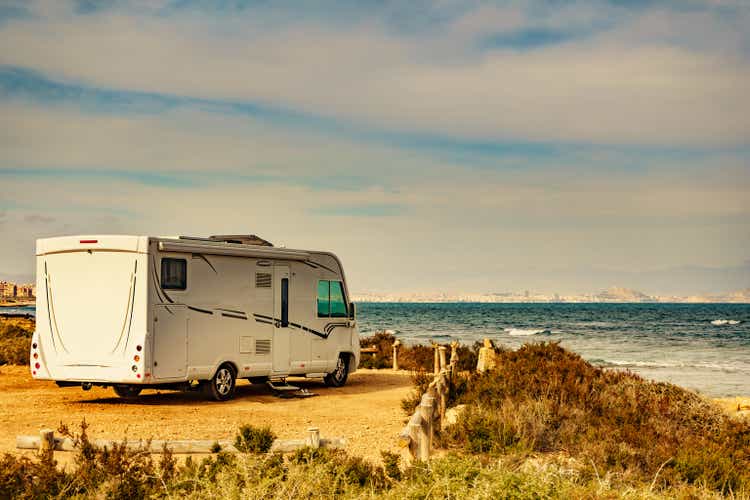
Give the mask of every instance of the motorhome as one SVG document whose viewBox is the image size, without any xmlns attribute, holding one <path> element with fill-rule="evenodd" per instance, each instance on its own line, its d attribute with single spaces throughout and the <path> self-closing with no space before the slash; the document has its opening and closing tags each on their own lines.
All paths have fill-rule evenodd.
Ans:
<svg viewBox="0 0 750 500">
<path fill-rule="evenodd" d="M 349 291 L 340 260 L 331 252 L 279 248 L 256 236 L 162 237 L 116 235 L 88 235 L 37 239 L 37 320 L 31 346 L 30 369 L 34 379 L 56 381 L 59 386 L 111 386 L 120 397 L 136 397 L 144 388 L 199 389 L 220 402 L 233 397 L 237 380 L 278 383 L 290 376 L 321 377 L 330 386 L 342 386 L 359 363 L 359 341 L 354 304 L 348 301 Z"/>
</svg>

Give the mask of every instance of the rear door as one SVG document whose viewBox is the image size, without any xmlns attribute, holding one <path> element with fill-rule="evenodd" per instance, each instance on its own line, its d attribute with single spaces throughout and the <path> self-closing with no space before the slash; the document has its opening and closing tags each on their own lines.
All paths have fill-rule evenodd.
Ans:
<svg viewBox="0 0 750 500">
<path fill-rule="evenodd" d="M 187 308 L 183 305 L 171 305 L 156 305 L 154 319 L 153 373 L 156 379 L 162 379 L 185 378 L 187 362 L 187 343 L 188 321 Z"/>
</svg>

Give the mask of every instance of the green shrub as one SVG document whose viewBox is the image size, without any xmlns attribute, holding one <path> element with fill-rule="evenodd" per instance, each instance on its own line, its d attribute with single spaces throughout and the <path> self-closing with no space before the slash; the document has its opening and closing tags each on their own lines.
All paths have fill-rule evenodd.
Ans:
<svg viewBox="0 0 750 500">
<path fill-rule="evenodd" d="M 55 460 L 32 460 L 27 457 L 19 457 L 6 453 L 0 460 L 0 498 L 28 498 L 55 497 L 60 495 L 65 489 L 66 484 L 70 481 L 70 477 L 63 471 L 57 469 Z"/>
<path fill-rule="evenodd" d="M 16 325 L 5 322 L 0 322 L 0 365 L 8 364 L 21 365 L 29 365 L 29 359 L 31 339 L 33 332 Z"/>
<path fill-rule="evenodd" d="M 267 453 L 271 448 L 276 437 L 268 426 L 259 428 L 252 425 L 244 425 L 240 427 L 239 432 L 235 439 L 235 448 L 240 451 L 246 453 Z"/>
<path fill-rule="evenodd" d="M 416 462 L 402 470 L 399 466 L 399 456 L 391 453 L 382 453 L 384 468 L 338 450 L 304 448 L 285 458 L 280 454 L 265 455 L 219 453 L 196 462 L 189 456 L 180 467 L 168 450 L 157 464 L 143 449 L 130 449 L 120 442 L 109 450 L 93 447 L 86 434 L 88 426 L 84 423 L 79 434 L 73 434 L 62 425 L 61 432 L 74 440 L 78 449 L 69 472 L 59 470 L 54 462 L 9 455 L 0 458 L 0 498 L 56 498 L 63 497 L 92 498 L 260 498 L 266 499 L 359 498 L 483 498 L 547 498 L 551 499 L 584 498 L 719 498 L 701 483 L 706 465 L 696 462 L 696 457 L 680 456 L 677 461 L 694 484 L 675 483 L 664 492 L 652 491 L 651 477 L 645 483 L 625 484 L 618 475 L 604 472 L 589 474 L 583 463 L 560 454 L 541 457 L 505 455 L 499 460 L 486 460 L 483 454 L 460 456 L 453 454 L 431 460 L 429 464 Z M 748 498 L 740 483 L 719 475 L 714 478 L 726 487 L 734 498 Z M 738 458 L 709 450 L 703 459 L 713 464 Z M 737 427 L 731 439 L 748 440 L 743 428 Z"/>
<path fill-rule="evenodd" d="M 651 480 L 659 472 L 656 485 L 666 487 L 685 481 L 722 492 L 750 490 L 750 423 L 731 420 L 712 404 L 695 394 L 670 384 L 649 382 L 631 373 L 599 369 L 554 343 L 524 345 L 516 351 L 500 351 L 496 370 L 471 376 L 460 399 L 469 406 L 448 433 L 449 443 L 473 453 L 501 454 L 540 452 L 564 452 L 580 458 L 595 470 L 589 471 L 594 475 L 611 473 L 635 481 Z"/>
<path fill-rule="evenodd" d="M 402 473 L 400 467 L 400 455 L 386 451 L 381 451 L 381 458 L 383 463 L 385 476 L 393 481 L 400 481 L 402 478 Z"/>
<path fill-rule="evenodd" d="M 397 338 L 392 333 L 378 332 L 371 336 L 360 338 L 360 347 L 374 347 L 378 350 L 374 353 L 363 354 L 360 359 L 359 368 L 379 369 L 392 368 L 392 347 Z M 408 345 L 402 344 L 399 348 L 399 367 L 404 370 L 419 371 L 432 371 L 434 366 L 434 348 L 429 345 Z M 458 371 L 470 371 L 476 368 L 478 353 L 481 343 L 475 343 L 472 347 L 461 345 L 457 348 L 459 357 L 458 366 Z M 448 358 L 452 350 L 449 344 L 443 344 L 447 348 Z"/>
</svg>

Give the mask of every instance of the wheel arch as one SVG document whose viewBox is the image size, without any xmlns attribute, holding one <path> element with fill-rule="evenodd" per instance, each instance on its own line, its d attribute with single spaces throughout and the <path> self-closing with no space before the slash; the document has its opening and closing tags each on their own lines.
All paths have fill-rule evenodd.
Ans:
<svg viewBox="0 0 750 500">
<path fill-rule="evenodd" d="M 239 379 L 239 368 L 236 362 L 229 360 L 225 360 L 220 362 L 219 362 L 211 372 L 210 377 L 206 380 L 212 380 L 215 375 L 220 368 L 225 365 L 229 365 L 234 371 L 235 376 L 235 380 Z"/>
<path fill-rule="evenodd" d="M 352 373 L 357 370 L 356 361 L 356 357 L 355 353 L 350 350 L 340 350 L 338 353 L 337 358 L 341 356 L 346 356 L 347 367 L 348 369 L 348 373 Z"/>
</svg>

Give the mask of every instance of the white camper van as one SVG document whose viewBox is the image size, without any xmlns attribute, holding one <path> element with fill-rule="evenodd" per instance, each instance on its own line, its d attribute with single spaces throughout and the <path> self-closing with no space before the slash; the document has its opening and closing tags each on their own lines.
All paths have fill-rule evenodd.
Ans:
<svg viewBox="0 0 750 500">
<path fill-rule="evenodd" d="M 121 397 L 136 397 L 143 388 L 201 389 L 218 401 L 232 398 L 237 379 L 278 382 L 289 376 L 322 377 L 328 386 L 342 386 L 359 363 L 359 343 L 354 304 L 348 302 L 349 293 L 340 260 L 332 253 L 278 248 L 255 236 L 213 236 L 209 238 L 90 235 L 37 239 L 37 320 L 31 348 L 30 368 L 34 379 L 57 381 L 59 386 L 112 386 Z"/>
</svg>

